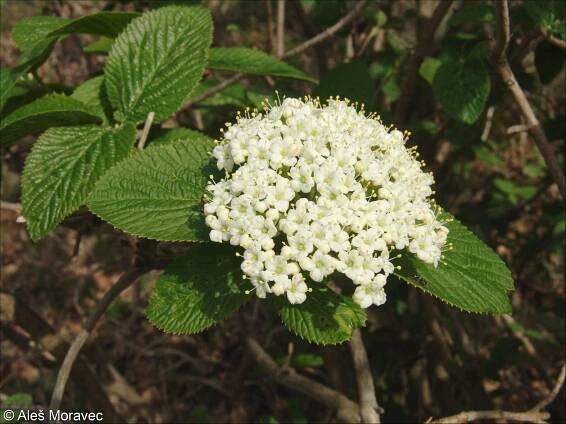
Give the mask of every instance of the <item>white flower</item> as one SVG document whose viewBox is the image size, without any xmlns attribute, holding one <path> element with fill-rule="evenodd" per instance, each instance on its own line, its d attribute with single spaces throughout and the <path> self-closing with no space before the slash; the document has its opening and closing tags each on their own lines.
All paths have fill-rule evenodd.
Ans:
<svg viewBox="0 0 566 424">
<path fill-rule="evenodd" d="M 341 272 L 356 285 L 353 299 L 363 307 L 385 303 L 385 279 L 395 268 L 389 253 L 394 250 L 407 250 L 425 262 L 437 266 L 449 232 L 437 218 L 436 211 L 428 198 L 431 194 L 432 175 L 424 172 L 412 151 L 406 149 L 404 135 L 355 109 L 346 101 L 330 99 L 325 106 L 312 99 L 285 99 L 280 106 L 272 107 L 265 115 L 257 113 L 238 118 L 236 125 L 228 124 L 224 135 L 212 152 L 218 168 L 227 172 L 221 181 L 211 181 L 207 187 L 209 193 L 204 209 L 211 241 L 228 242 L 244 249 L 241 269 L 249 279 L 257 296 L 286 294 L 289 303 L 302 303 L 307 297 L 309 280 L 320 282 L 335 272 Z"/>
<path fill-rule="evenodd" d="M 217 161 L 217 166 L 219 170 L 224 169 L 228 171 L 231 171 L 234 165 L 234 162 L 232 158 L 229 145 L 217 145 L 213 150 L 213 154 Z"/>
<path fill-rule="evenodd" d="M 288 241 L 289 245 L 282 247 L 282 255 L 289 259 L 292 258 L 299 260 L 306 258 L 314 249 L 314 246 L 312 240 L 312 234 L 310 231 L 300 230 L 296 234 L 288 236 Z"/>
<path fill-rule="evenodd" d="M 329 255 L 325 254 L 321 251 L 317 250 L 312 257 L 306 257 L 300 260 L 300 264 L 301 268 L 305 270 L 310 272 L 310 276 L 312 280 L 319 282 L 323 280 L 323 278 L 332 273 L 335 269 L 336 259 Z"/>
<path fill-rule="evenodd" d="M 331 250 L 338 253 L 350 249 L 349 236 L 347 232 L 343 230 L 337 225 L 334 225 L 329 228 L 328 234 L 329 232 L 328 240 L 329 242 L 329 246 Z"/>
<path fill-rule="evenodd" d="M 269 187 L 267 190 L 267 201 L 280 211 L 283 212 L 287 211 L 289 208 L 289 203 L 295 195 L 294 191 L 291 187 L 287 180 L 282 179 L 277 182 L 275 186 Z"/>
<path fill-rule="evenodd" d="M 329 235 L 328 228 L 323 225 L 323 224 L 319 222 L 315 222 L 310 225 L 310 230 L 309 230 L 312 235 L 313 243 L 320 251 L 327 254 L 330 250 Z"/>
<path fill-rule="evenodd" d="M 304 277 L 300 274 L 296 274 L 292 279 L 289 287 L 287 290 L 287 297 L 290 303 L 294 304 L 298 304 L 303 303 L 306 299 L 306 293 L 308 288 L 304 280 Z"/>
<path fill-rule="evenodd" d="M 291 186 L 294 190 L 298 192 L 309 193 L 314 185 L 314 180 L 312 176 L 312 169 L 309 165 L 294 166 L 290 171 L 291 181 Z"/>
<path fill-rule="evenodd" d="M 386 295 L 380 282 L 376 282 L 375 279 L 367 284 L 358 286 L 355 291 L 353 295 L 353 300 L 357 302 L 361 307 L 366 308 L 374 304 L 378 306 L 386 302 Z"/>
</svg>

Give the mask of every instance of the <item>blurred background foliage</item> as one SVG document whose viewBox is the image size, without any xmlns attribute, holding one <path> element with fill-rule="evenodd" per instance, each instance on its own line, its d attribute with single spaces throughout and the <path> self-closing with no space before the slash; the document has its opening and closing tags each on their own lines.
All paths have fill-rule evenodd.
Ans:
<svg viewBox="0 0 566 424">
<path fill-rule="evenodd" d="M 249 77 L 175 115 L 165 126 L 188 126 L 218 138 L 220 127 L 244 107 L 260 107 L 265 97 L 272 103 L 280 96 L 343 96 L 364 104 L 367 110 L 379 114 L 383 122 L 411 132 L 411 140 L 436 178 L 436 199 L 498 252 L 512 270 L 517 289 L 512 296 L 514 316 L 494 317 L 470 315 L 451 308 L 392 278 L 387 287 L 388 301 L 383 307 L 370 309 L 365 338 L 385 422 L 416 422 L 469 409 L 524 410 L 544 397 L 552 387 L 564 356 L 564 246 L 566 226 L 563 201 L 514 101 L 489 64 L 490 38 L 496 21 L 492 3 L 476 0 L 371 0 L 356 20 L 330 39 L 291 59 L 290 63 L 319 79 L 319 84 L 266 77 Z M 291 336 L 263 304 L 251 302 L 230 319 L 200 336 L 169 336 L 151 327 L 143 313 L 157 273 L 153 271 L 112 306 L 86 348 L 90 365 L 76 373 L 63 407 L 69 411 L 102 404 L 96 399 L 102 392 L 110 399 L 109 414 L 131 422 L 330 422 L 333 414 L 310 399 L 276 385 L 257 368 L 241 343 L 245 324 L 253 316 L 253 333 L 279 363 L 286 363 L 356 399 L 356 387 L 347 346 L 316 347 Z M 29 404 L 46 405 L 52 391 L 62 344 L 72 339 L 84 317 L 121 272 L 132 251 L 132 240 L 91 218 L 89 227 L 77 227 L 71 219 L 40 242 L 32 244 L 22 223 L 17 223 L 20 173 L 34 138 L 28 137 L 17 144 L 2 148 L 2 260 L 0 402 L 8 402 L 12 395 L 23 396 Z M 510 2 L 512 39 L 507 53 L 512 67 L 563 167 L 565 122 L 565 3 L 561 1 L 515 0 Z M 102 70 L 106 40 L 86 35 L 72 35 L 56 45 L 53 53 L 36 72 L 43 84 L 30 82 L 5 106 L 7 111 L 51 91 L 70 93 L 73 87 Z M 275 52 L 276 0 L 237 1 L 205 0 L 215 19 L 214 46 L 249 46 Z M 39 14 L 74 18 L 102 10 L 144 11 L 176 1 L 7 0 L 1 1 L 1 66 L 14 66 L 20 55 L 9 33 L 18 20 Z M 324 30 L 350 11 L 355 2 L 339 0 L 286 0 L 284 42 L 286 50 Z M 197 97 L 231 75 L 209 71 L 193 96 Z M 564 391 L 550 407 L 553 422 L 565 422 Z M 430 16 L 445 1 L 451 4 L 431 35 Z"/>
</svg>

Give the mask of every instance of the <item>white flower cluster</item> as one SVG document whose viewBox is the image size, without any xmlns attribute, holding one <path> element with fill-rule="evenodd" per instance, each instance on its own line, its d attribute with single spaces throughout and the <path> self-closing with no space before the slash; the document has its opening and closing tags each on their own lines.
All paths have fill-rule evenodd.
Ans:
<svg viewBox="0 0 566 424">
<path fill-rule="evenodd" d="M 391 131 L 373 116 L 368 117 L 344 100 L 330 99 L 324 107 L 316 100 L 287 98 L 280 105 L 245 117 L 239 116 L 236 125 L 228 124 L 223 138 L 213 150 L 218 168 L 227 172 L 223 180 L 209 183 L 205 214 L 211 240 L 217 242 L 226 241 L 244 248 L 241 268 L 253 285 L 258 296 L 265 297 L 267 293 L 286 295 L 290 303 L 303 303 L 308 293 L 308 278 L 319 283 L 334 272 L 343 273 L 357 286 L 352 298 L 363 307 L 383 304 L 386 299 L 384 288 L 387 276 L 395 270 L 390 251 L 407 249 L 425 262 L 437 265 L 449 231 L 438 220 L 430 201 L 432 176 L 422 171 L 414 150 L 405 148 L 403 134 L 395 129 Z"/>
</svg>

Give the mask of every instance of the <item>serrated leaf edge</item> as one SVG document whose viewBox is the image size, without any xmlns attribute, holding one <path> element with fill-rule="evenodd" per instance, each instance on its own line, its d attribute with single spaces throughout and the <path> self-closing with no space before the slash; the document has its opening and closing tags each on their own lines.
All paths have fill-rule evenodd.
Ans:
<svg viewBox="0 0 566 424">
<path fill-rule="evenodd" d="M 177 239 L 165 239 L 150 237 L 139 234 L 125 230 L 121 229 L 116 226 L 110 221 L 100 215 L 93 210 L 92 209 L 89 204 L 90 201 L 88 197 L 85 205 L 89 211 L 100 219 L 104 222 L 110 224 L 114 229 L 126 234 L 134 236 L 142 239 L 151 240 L 171 242 L 182 242 L 201 243 L 205 243 L 211 240 L 199 240 Z M 153 150 L 168 148 L 172 143 L 168 143 L 163 145 L 156 145 L 152 147 L 152 151 Z M 142 153 L 143 151 L 132 149 L 132 153 L 122 160 L 126 160 L 136 154 Z M 104 176 L 101 176 L 98 180 L 91 192 L 92 194 L 97 190 L 96 186 L 99 182 Z M 105 172 L 107 173 L 111 171 L 117 164 Z M 173 141 L 177 142 L 182 139 Z M 151 148 L 149 144 L 148 149 Z"/>
<path fill-rule="evenodd" d="M 53 225 L 46 230 L 45 234 L 39 237 L 33 237 L 28 228 L 28 233 L 33 242 L 37 242 L 47 235 L 59 225 L 67 218 L 73 214 L 77 210 L 82 206 L 86 206 L 86 200 L 85 203 L 74 210 L 66 214 L 65 215 L 60 222 Z M 114 130 L 123 128 L 124 124 L 117 127 L 107 127 L 101 126 L 100 128 L 103 130 Z M 28 185 L 27 179 L 22 178 L 21 183 L 22 193 L 24 190 L 24 186 Z M 131 149 L 133 150 L 125 157 L 121 160 L 116 163 L 113 167 L 106 171 L 107 172 L 123 160 L 129 157 L 135 149 Z M 27 165 L 30 154 L 28 154 L 25 160 L 23 170 Z M 35 148 L 36 144 L 33 145 L 32 150 Z M 98 182 L 102 176 L 100 176 L 97 181 Z M 25 217 L 22 209 L 22 215 Z M 93 124 L 85 124 L 88 125 L 95 125 Z"/>
</svg>

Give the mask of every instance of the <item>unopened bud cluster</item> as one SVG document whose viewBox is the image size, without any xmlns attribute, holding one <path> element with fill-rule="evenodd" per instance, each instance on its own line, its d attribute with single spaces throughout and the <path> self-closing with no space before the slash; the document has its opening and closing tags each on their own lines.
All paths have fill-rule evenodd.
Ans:
<svg viewBox="0 0 566 424">
<path fill-rule="evenodd" d="M 335 272 L 342 273 L 357 286 L 352 298 L 363 307 L 383 304 L 386 299 L 384 288 L 387 276 L 394 271 L 392 251 L 408 250 L 424 262 L 437 265 L 449 231 L 438 219 L 431 200 L 433 177 L 423 171 L 414 151 L 405 147 L 405 138 L 401 132 L 387 128 L 373 116 L 368 117 L 345 100 L 331 99 L 323 106 L 316 100 L 287 98 L 280 105 L 259 113 L 239 117 L 235 125 L 228 124 L 223 138 L 212 151 L 219 169 L 226 172 L 225 179 L 210 182 L 205 207 L 206 223 L 211 228 L 210 239 L 216 242 L 226 242 L 243 247 L 241 268 L 250 281 L 258 297 L 265 297 L 267 293 L 287 296 L 290 303 L 303 303 L 307 297 L 309 281 L 321 282 Z"/>
</svg>

